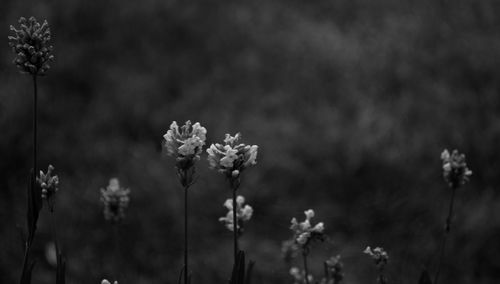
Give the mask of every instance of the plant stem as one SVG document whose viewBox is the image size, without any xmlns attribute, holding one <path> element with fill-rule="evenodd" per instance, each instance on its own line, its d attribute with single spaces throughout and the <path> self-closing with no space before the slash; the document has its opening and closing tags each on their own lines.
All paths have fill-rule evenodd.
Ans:
<svg viewBox="0 0 500 284">
<path fill-rule="evenodd" d="M 37 174 L 37 77 L 38 76 L 34 75 L 32 76 L 33 80 L 34 89 L 33 106 L 33 170 L 35 177 Z"/>
<path fill-rule="evenodd" d="M 237 261 L 237 256 L 239 248 L 238 247 L 238 226 L 237 213 L 236 211 L 237 207 L 236 196 L 236 192 L 238 188 L 237 184 L 234 182 L 231 183 L 232 188 L 233 200 L 233 231 L 234 251 L 234 265 L 236 265 Z"/>
<path fill-rule="evenodd" d="M 188 284 L 188 276 L 189 272 L 188 267 L 188 191 L 189 185 L 186 185 L 184 189 L 184 284 Z"/>
<path fill-rule="evenodd" d="M 120 276 L 120 264 L 119 247 L 119 243 L 118 245 L 119 239 L 119 235 L 118 226 L 120 226 L 116 223 L 112 223 L 113 229 L 113 252 L 115 271 L 114 270 L 115 275 L 115 279 L 119 281 L 122 281 Z"/>
<path fill-rule="evenodd" d="M 439 258 L 438 265 L 433 284 L 437 284 L 438 282 L 440 272 L 445 252 L 445 248 L 447 239 L 451 229 L 452 216 L 453 212 L 453 208 L 455 196 L 455 193 L 457 188 L 456 186 L 452 186 L 452 192 L 450 200 L 448 215 L 446 219 L 445 229 L 439 251 Z"/>
<path fill-rule="evenodd" d="M 306 284 L 309 284 L 309 279 L 308 277 L 309 275 L 307 261 L 307 254 L 304 250 L 302 254 L 303 256 L 304 267 L 305 275 L 305 280 Z"/>
<path fill-rule="evenodd" d="M 57 262 L 60 262 L 58 257 L 60 253 L 58 240 L 57 235 L 57 230 L 55 217 L 54 212 L 53 210 L 50 210 L 51 220 L 51 226 L 52 234 L 55 246 L 56 254 L 57 258 Z M 57 265 L 61 265 L 58 263 L 57 263 Z"/>
</svg>

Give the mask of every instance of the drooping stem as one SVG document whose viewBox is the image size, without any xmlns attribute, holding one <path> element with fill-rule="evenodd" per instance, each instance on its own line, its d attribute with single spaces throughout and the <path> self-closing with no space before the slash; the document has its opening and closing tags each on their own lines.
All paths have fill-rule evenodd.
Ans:
<svg viewBox="0 0 500 284">
<path fill-rule="evenodd" d="M 307 252 L 305 251 L 304 250 L 302 254 L 303 258 L 304 268 L 305 276 L 305 280 L 306 284 L 309 284 L 309 274 L 307 260 Z"/>
<path fill-rule="evenodd" d="M 450 232 L 451 228 L 453 209 L 454 202 L 456 189 L 457 189 L 457 186 L 452 186 L 452 192 L 450 200 L 449 209 L 448 214 L 446 219 L 445 228 L 442 240 L 439 251 L 439 256 L 438 265 L 433 283 L 436 284 L 438 283 L 439 277 L 440 272 L 445 253 L 445 249 L 448 236 Z"/>
</svg>

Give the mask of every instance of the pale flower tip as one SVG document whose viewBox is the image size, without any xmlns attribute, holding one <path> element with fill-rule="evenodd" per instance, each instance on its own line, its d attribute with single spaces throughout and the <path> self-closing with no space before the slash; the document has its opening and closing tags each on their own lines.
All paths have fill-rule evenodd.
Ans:
<svg viewBox="0 0 500 284">
<path fill-rule="evenodd" d="M 369 246 L 367 246 L 365 250 L 364 249 L 363 253 L 370 254 L 371 252 L 371 247 Z"/>
<path fill-rule="evenodd" d="M 305 213 L 307 219 L 310 219 L 314 217 L 315 215 L 315 214 L 314 210 L 310 209 L 303 212 Z"/>
<path fill-rule="evenodd" d="M 104 279 L 101 281 L 101 284 L 111 284 L 108 280 Z"/>
<path fill-rule="evenodd" d="M 234 177 L 238 177 L 238 176 L 240 172 L 238 170 L 234 170 L 232 173 L 233 178 Z"/>
</svg>

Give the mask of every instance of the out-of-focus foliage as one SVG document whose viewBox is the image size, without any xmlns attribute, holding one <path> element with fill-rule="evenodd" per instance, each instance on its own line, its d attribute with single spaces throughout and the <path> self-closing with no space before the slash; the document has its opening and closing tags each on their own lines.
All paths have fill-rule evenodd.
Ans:
<svg viewBox="0 0 500 284">
<path fill-rule="evenodd" d="M 18 74 L 7 41 L 10 26 L 22 15 L 49 20 L 56 59 L 49 75 L 39 80 L 40 132 L 39 165 L 54 164 L 61 180 L 55 208 L 62 251 L 67 255 L 67 283 L 97 283 L 104 278 L 118 279 L 119 283 L 175 283 L 182 264 L 182 195 L 172 160 L 161 154 L 161 140 L 172 121 L 199 121 L 208 129 L 207 146 L 227 133 L 242 132 L 246 142 L 259 145 L 258 164 L 246 172 L 240 189 L 255 210 L 240 244 L 255 262 L 255 283 L 291 283 L 291 279 L 280 257 L 281 241 L 288 238 L 290 218 L 313 207 L 334 244 L 311 249 L 313 273 L 322 272 L 322 261 L 333 255 L 342 254 L 346 283 L 367 283 L 376 278 L 372 263 L 362 252 L 367 245 L 382 246 L 392 255 L 386 271 L 390 283 L 416 283 L 423 266 L 433 270 L 450 192 L 442 178 L 440 154 L 444 148 L 456 148 L 467 154 L 468 167 L 474 172 L 470 183 L 459 190 L 446 262 L 440 275 L 443 283 L 497 283 L 500 276 L 498 236 L 500 232 L 499 164 L 500 120 L 500 6 L 495 0 L 473 1 L 394 1 L 390 0 L 246 1 L 97 1 L 65 0 L 47 1 L 3 0 L 0 16 L 0 92 L 0 173 L 0 273 L 3 283 L 15 283 L 19 277 L 23 250 L 18 228 L 24 228 L 25 196 L 31 149 L 31 80 Z M 209 169 L 205 156 L 197 165 L 198 181 L 191 189 L 190 255 L 194 283 L 225 283 L 231 272 L 231 235 L 217 219 L 225 212 L 222 204 L 231 194 L 222 177 Z M 111 177 L 118 177 L 124 186 L 132 190 L 126 219 L 118 229 L 119 243 L 113 245 L 113 227 L 104 220 L 98 193 Z M 55 270 L 44 256 L 51 237 L 46 207 L 41 214 L 33 251 L 39 260 L 32 275 L 37 283 L 54 283 Z"/>
</svg>

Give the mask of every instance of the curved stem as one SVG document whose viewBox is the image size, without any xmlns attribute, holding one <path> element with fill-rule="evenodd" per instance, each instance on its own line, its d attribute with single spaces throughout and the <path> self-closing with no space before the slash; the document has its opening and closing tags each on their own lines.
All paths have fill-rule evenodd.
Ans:
<svg viewBox="0 0 500 284">
<path fill-rule="evenodd" d="M 450 200 L 448 215 L 446 219 L 445 229 L 439 251 L 439 256 L 438 265 L 433 283 L 436 284 L 438 283 L 439 277 L 440 272 L 443 260 L 445 254 L 445 250 L 447 239 L 451 229 L 452 216 L 453 212 L 453 208 L 455 196 L 456 188 L 458 187 L 453 186 L 452 189 L 452 194 Z"/>
</svg>

